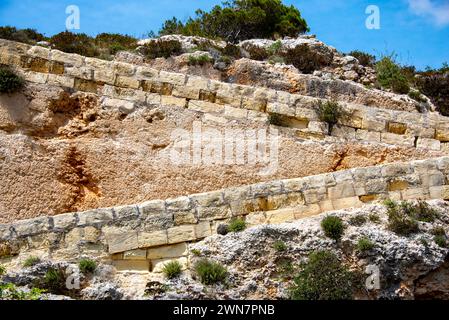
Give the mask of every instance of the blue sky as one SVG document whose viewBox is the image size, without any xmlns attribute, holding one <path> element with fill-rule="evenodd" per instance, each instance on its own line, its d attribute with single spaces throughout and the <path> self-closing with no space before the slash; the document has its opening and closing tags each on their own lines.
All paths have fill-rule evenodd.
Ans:
<svg viewBox="0 0 449 320">
<path fill-rule="evenodd" d="M 298 7 L 310 25 L 312 34 L 316 34 L 318 38 L 344 52 L 357 49 L 376 54 L 380 54 L 393 51 L 397 53 L 400 61 L 405 64 L 413 64 L 420 68 L 428 66 L 439 67 L 444 62 L 449 60 L 449 0 L 296 0 L 283 0 L 287 4 L 292 4 Z M 76 5 L 80 8 L 81 18 L 81 32 L 93 35 L 103 32 L 127 33 L 134 36 L 141 37 L 150 30 L 158 30 L 165 19 L 175 16 L 183 20 L 192 15 L 197 8 L 207 10 L 222 0 L 196 0 L 192 1 L 180 0 L 129 0 L 123 1 L 105 0 L 0 0 L 0 25 L 10 25 L 20 28 L 34 28 L 48 36 L 65 30 L 66 10 L 67 5 Z M 380 10 L 380 30 L 368 30 L 365 26 L 365 21 L 368 16 L 365 12 L 367 5 L 377 5 Z"/>
</svg>

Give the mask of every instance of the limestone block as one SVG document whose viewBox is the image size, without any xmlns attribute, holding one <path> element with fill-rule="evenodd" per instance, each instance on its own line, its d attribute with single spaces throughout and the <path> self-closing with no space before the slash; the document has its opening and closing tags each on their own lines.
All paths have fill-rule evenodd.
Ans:
<svg viewBox="0 0 449 320">
<path fill-rule="evenodd" d="M 64 214 L 58 215 L 52 217 L 53 221 L 53 225 L 55 229 L 64 230 L 71 228 L 73 228 L 76 224 L 76 219 L 77 221 L 76 214 L 74 213 L 68 213 Z"/>
<path fill-rule="evenodd" d="M 37 57 L 24 57 L 26 58 L 22 58 L 22 63 L 23 61 L 22 67 L 30 70 L 36 72 L 45 73 L 49 73 L 50 71 L 51 62 L 49 60 Z"/>
<path fill-rule="evenodd" d="M 361 207 L 363 206 L 363 202 L 360 201 L 359 197 L 347 197 L 349 198 L 333 199 L 332 202 L 334 209 L 337 210 L 348 208 L 354 208 Z"/>
<path fill-rule="evenodd" d="M 348 127 L 354 128 L 357 129 L 361 129 L 363 125 L 362 126 L 363 121 L 362 118 L 354 115 L 350 115 L 352 116 L 342 117 L 340 118 L 338 122 L 342 125 Z"/>
<path fill-rule="evenodd" d="M 224 107 L 223 106 L 212 103 L 206 101 L 194 100 L 190 100 L 188 104 L 188 109 L 201 112 L 208 113 L 220 113 L 224 111 Z"/>
<path fill-rule="evenodd" d="M 155 69 L 149 67 L 143 66 L 138 66 L 136 69 L 136 78 L 143 80 L 148 79 L 155 79 L 159 77 L 159 71 Z"/>
<path fill-rule="evenodd" d="M 320 214 L 322 212 L 321 208 L 319 204 L 309 204 L 311 205 L 306 205 L 298 207 L 297 207 L 294 215 L 295 219 L 300 219 L 304 218 L 309 217 Z"/>
<path fill-rule="evenodd" d="M 164 71 L 160 71 L 159 76 L 159 81 L 160 81 L 168 83 L 175 85 L 185 85 L 186 81 L 186 74 L 172 73 Z"/>
<path fill-rule="evenodd" d="M 347 170 L 343 171 L 337 171 L 332 173 L 337 185 L 338 184 L 344 182 L 353 182 L 354 177 L 353 179 L 352 171 L 350 170 Z"/>
<path fill-rule="evenodd" d="M 98 92 L 98 83 L 94 82 L 96 81 L 92 81 L 81 79 L 75 78 L 75 82 L 74 86 L 75 90 L 86 92 L 89 92 L 97 94 Z"/>
<path fill-rule="evenodd" d="M 214 192 L 210 192 L 198 194 L 191 195 L 190 198 L 193 203 L 200 206 L 206 207 L 215 206 L 219 206 L 223 204 L 224 203 L 223 194 L 221 191 L 216 191 Z"/>
<path fill-rule="evenodd" d="M 189 255 L 188 254 L 188 248 L 186 243 L 178 243 L 180 244 L 169 245 L 152 248 L 148 249 L 146 253 L 146 258 L 149 260 L 158 259 L 175 258 L 185 256 Z"/>
<path fill-rule="evenodd" d="M 245 217 L 245 221 L 248 227 L 250 227 L 258 225 L 265 224 L 267 219 L 266 216 L 265 212 L 258 212 L 260 213 L 256 213 L 250 214 Z"/>
<path fill-rule="evenodd" d="M 11 234 L 11 224 L 0 224 L 0 241 L 8 240 L 10 238 Z M 1 257 L 1 253 L 0 255 Z"/>
<path fill-rule="evenodd" d="M 168 243 L 170 244 L 184 242 L 194 240 L 196 239 L 194 225 L 187 225 L 183 226 L 179 226 L 167 229 L 168 239 Z"/>
<path fill-rule="evenodd" d="M 50 49 L 39 46 L 32 46 L 27 52 L 27 54 L 31 56 L 38 57 L 45 59 L 50 60 Z"/>
<path fill-rule="evenodd" d="M 283 208 L 296 207 L 304 204 L 305 200 L 304 201 L 304 196 L 299 192 L 295 193 L 291 193 L 279 195 L 269 196 L 267 200 L 267 204 L 266 211 L 282 209 Z"/>
<path fill-rule="evenodd" d="M 245 109 L 257 111 L 261 112 L 265 112 L 265 111 L 267 107 L 267 101 L 265 100 L 258 100 L 248 97 L 244 97 L 242 98 L 241 107 Z"/>
<path fill-rule="evenodd" d="M 157 246 L 168 244 L 168 238 L 167 231 L 165 230 L 158 230 L 160 231 L 148 232 L 139 232 L 138 235 L 138 246 L 139 248 L 143 248 Z"/>
<path fill-rule="evenodd" d="M 199 89 L 186 86 L 182 85 L 183 86 L 175 85 L 172 92 L 172 95 L 176 97 L 180 97 L 185 98 L 197 100 L 199 99 L 200 90 Z"/>
<path fill-rule="evenodd" d="M 184 211 L 175 211 L 173 214 L 174 218 L 174 222 L 176 226 L 187 224 L 195 224 L 199 221 L 195 214 L 195 210 L 186 210 Z"/>
<path fill-rule="evenodd" d="M 168 263 L 172 261 L 177 261 L 181 264 L 181 268 L 182 270 L 186 270 L 188 266 L 188 259 L 185 257 L 179 257 L 181 258 L 173 259 L 163 259 L 153 260 L 151 261 L 152 265 L 152 272 L 155 273 L 159 273 L 163 272 L 164 266 Z"/>
<path fill-rule="evenodd" d="M 199 100 L 205 101 L 213 103 L 217 102 L 216 101 L 216 92 L 208 91 L 209 90 L 204 90 L 200 89 L 199 96 Z"/>
<path fill-rule="evenodd" d="M 201 239 L 212 235 L 211 224 L 209 221 L 205 221 L 194 225 L 195 233 L 195 235 L 197 239 Z"/>
<path fill-rule="evenodd" d="M 381 134 L 382 133 L 378 132 L 363 130 L 357 130 L 356 133 L 356 139 L 364 141 L 368 141 L 379 142 L 381 141 Z"/>
<path fill-rule="evenodd" d="M 428 189 L 422 188 L 415 188 L 413 189 L 409 189 L 401 191 L 401 195 L 403 200 L 414 200 L 418 199 L 425 200 L 429 199 L 430 195 L 428 191 Z"/>
<path fill-rule="evenodd" d="M 277 99 L 278 102 L 283 103 L 289 105 L 290 103 L 290 99 L 292 95 L 287 92 L 283 91 L 276 91 L 276 95 Z"/>
<path fill-rule="evenodd" d="M 321 188 L 311 189 L 303 191 L 305 202 L 306 204 L 310 204 L 317 203 L 322 201 L 327 200 L 327 189 L 324 187 Z"/>
<path fill-rule="evenodd" d="M 165 201 L 161 200 L 151 200 L 153 201 L 148 201 L 138 205 L 139 211 L 142 215 L 159 215 L 165 213 L 165 208 L 166 206 Z"/>
<path fill-rule="evenodd" d="M 382 132 L 386 130 L 386 121 L 369 117 L 367 117 L 362 120 L 362 129 L 364 129 L 368 131 L 373 131 Z"/>
<path fill-rule="evenodd" d="M 355 168 L 350 170 L 355 181 L 362 181 L 364 182 L 369 179 L 373 179 L 380 178 L 382 177 L 381 168 L 379 167 L 369 167 L 365 168 Z"/>
<path fill-rule="evenodd" d="M 87 65 L 92 68 L 93 68 L 94 72 L 94 81 L 108 84 L 113 85 L 115 84 L 115 78 L 116 76 L 112 69 L 105 68 L 97 69 L 93 66 L 89 64 Z M 87 60 L 89 58 L 86 58 L 86 62 Z"/>
<path fill-rule="evenodd" d="M 311 132 L 316 132 L 325 135 L 327 135 L 329 131 L 329 125 L 326 123 L 318 121 L 309 121 L 307 129 Z"/>
<path fill-rule="evenodd" d="M 336 186 L 328 188 L 328 196 L 330 200 L 336 199 L 354 197 L 356 194 L 354 188 L 353 182 L 341 182 L 343 183 L 338 183 Z"/>
<path fill-rule="evenodd" d="M 250 187 L 248 186 L 244 186 L 240 187 L 225 189 L 224 192 L 224 201 L 227 202 L 238 201 L 242 200 L 247 199 L 250 192 Z"/>
<path fill-rule="evenodd" d="M 288 208 L 286 209 L 282 209 L 268 212 L 264 213 L 266 214 L 266 223 L 271 224 L 277 224 L 295 220 L 295 212 L 297 209 L 292 208 Z"/>
<path fill-rule="evenodd" d="M 436 171 L 432 172 L 430 172 L 426 174 L 421 175 L 420 177 L 422 185 L 422 186 L 426 187 L 430 187 L 441 186 L 445 184 L 445 177 L 443 173 Z"/>
<path fill-rule="evenodd" d="M 393 180 L 388 183 L 388 191 L 399 191 L 407 189 L 409 187 L 409 183 L 407 181 L 399 180 Z"/>
<path fill-rule="evenodd" d="M 394 133 L 384 132 L 382 133 L 381 134 L 381 142 L 394 145 L 398 145 L 410 147 L 414 147 L 415 137 L 412 136 L 400 135 Z"/>
<path fill-rule="evenodd" d="M 435 137 L 435 128 L 433 127 L 425 127 L 426 123 L 422 124 L 423 123 L 414 124 L 416 123 L 408 123 L 406 134 L 407 135 L 415 136 L 423 138 L 434 139 Z"/>
<path fill-rule="evenodd" d="M 126 76 L 128 77 L 133 76 L 136 72 L 136 66 L 133 65 L 128 63 L 113 61 L 113 67 L 115 72 L 120 76 Z"/>
<path fill-rule="evenodd" d="M 52 74 L 49 74 L 47 79 L 47 83 L 50 85 L 60 86 L 62 87 L 73 88 L 75 84 L 75 79 L 71 77 L 64 76 Z"/>
<path fill-rule="evenodd" d="M 136 250 L 125 251 L 123 254 L 123 259 L 126 260 L 146 260 L 147 250 L 145 249 L 134 249 Z"/>
<path fill-rule="evenodd" d="M 160 105 L 161 103 L 161 96 L 159 94 L 151 93 L 147 93 L 146 96 L 146 103 L 152 105 Z"/>
<path fill-rule="evenodd" d="M 132 113 L 135 109 L 135 103 L 133 102 L 119 99 L 105 98 L 104 98 L 101 104 L 103 108 L 108 109 L 120 111 L 120 113 L 124 114 L 128 114 Z"/>
<path fill-rule="evenodd" d="M 112 227 L 107 227 L 102 229 L 107 243 L 109 248 L 108 252 L 111 254 L 116 253 L 123 252 L 139 248 L 138 236 L 138 232 L 134 230 L 129 230 Z"/>
<path fill-rule="evenodd" d="M 184 108 L 187 106 L 187 100 L 184 98 L 179 98 L 171 96 L 162 96 L 161 99 L 161 104 L 167 106 L 173 106 L 177 107 Z"/>
<path fill-rule="evenodd" d="M 192 204 L 190 198 L 186 196 L 182 196 L 184 197 L 180 197 L 166 200 L 166 207 L 168 211 L 188 210 L 192 208 Z"/>
<path fill-rule="evenodd" d="M 276 90 L 265 88 L 256 88 L 253 94 L 253 98 L 257 100 L 274 101 L 276 101 L 277 95 Z"/>
<path fill-rule="evenodd" d="M 161 95 L 170 96 L 172 93 L 174 84 L 152 81 L 143 80 L 141 83 L 142 90 L 147 92 L 156 93 Z"/>
<path fill-rule="evenodd" d="M 197 76 L 188 75 L 187 80 L 186 86 L 200 90 L 208 90 L 208 86 L 209 80 L 205 78 Z"/>
<path fill-rule="evenodd" d="M 115 82 L 115 86 L 117 86 L 127 88 L 138 89 L 140 86 L 140 81 L 139 81 L 132 77 L 122 76 L 116 76 Z"/>
<path fill-rule="evenodd" d="M 331 134 L 333 136 L 346 139 L 355 139 L 355 134 L 356 130 L 353 128 L 345 126 L 339 125 L 337 125 L 333 127 Z"/>
<path fill-rule="evenodd" d="M 65 69 L 64 73 L 68 76 L 74 77 L 86 80 L 93 80 L 93 76 L 94 72 L 92 68 L 86 67 L 65 67 Z"/>
<path fill-rule="evenodd" d="M 365 185 L 366 193 L 369 194 L 374 194 L 383 193 L 387 192 L 388 188 L 388 186 L 387 182 L 383 179 L 371 179 L 367 180 Z"/>
<path fill-rule="evenodd" d="M 38 218 L 24 220 L 17 222 L 13 223 L 12 226 L 14 230 L 18 237 L 24 237 L 46 232 L 46 231 L 50 230 L 49 217 L 40 217 Z"/>
<path fill-rule="evenodd" d="M 23 79 L 30 82 L 42 84 L 46 83 L 49 76 L 49 74 L 46 74 L 29 71 L 22 71 L 24 72 L 20 72 L 20 77 L 21 75 Z"/>
<path fill-rule="evenodd" d="M 441 142 L 439 140 L 423 138 L 418 138 L 417 143 L 417 148 L 420 148 L 434 150 L 440 150 L 441 146 Z"/>
<path fill-rule="evenodd" d="M 104 209 L 97 209 L 78 213 L 78 221 L 77 226 L 96 225 L 103 225 L 113 220 L 113 214 L 112 209 L 108 208 Z"/>
<path fill-rule="evenodd" d="M 54 50 L 51 50 L 51 60 L 61 62 L 69 66 L 79 67 L 83 66 L 85 60 L 97 60 L 99 59 L 85 58 L 81 55 L 75 54 L 71 54 L 56 50 L 52 49 Z M 92 66 L 95 67 L 98 65 L 94 63 L 93 62 Z"/>
<path fill-rule="evenodd" d="M 122 206 L 116 207 L 113 209 L 115 213 L 115 220 L 125 220 L 138 219 L 139 215 L 139 211 L 136 205 L 129 205 L 127 206 Z"/>
<path fill-rule="evenodd" d="M 436 160 L 436 161 L 438 169 L 444 173 L 449 173 L 449 157 L 443 157 Z"/>
<path fill-rule="evenodd" d="M 446 186 L 442 186 L 441 194 L 441 198 L 444 200 L 449 200 L 449 186 L 445 185 Z"/>
<path fill-rule="evenodd" d="M 248 110 L 248 112 L 247 119 L 253 121 L 261 122 L 263 123 L 267 123 L 268 121 L 268 114 L 267 114 L 252 110 Z"/>
<path fill-rule="evenodd" d="M 437 128 L 435 134 L 435 139 L 440 141 L 443 142 L 449 142 L 449 129 L 447 129 Z"/>
<path fill-rule="evenodd" d="M 390 199 L 395 201 L 399 201 L 402 200 L 402 192 L 400 191 L 390 191 L 392 192 L 388 192 L 387 195 L 386 199 Z M 379 194 L 379 199 L 383 198 L 383 195 L 385 194 Z"/>
<path fill-rule="evenodd" d="M 222 124 L 226 124 L 228 121 L 229 120 L 224 117 L 221 117 L 206 113 L 205 115 L 204 113 L 204 121 L 207 122 L 212 122 Z"/>
<path fill-rule="evenodd" d="M 302 191 L 308 189 L 309 187 L 306 180 L 303 178 L 297 178 L 295 179 L 290 179 L 282 180 L 282 183 L 286 192 L 293 192 Z"/>
<path fill-rule="evenodd" d="M 443 199 L 443 192 L 445 188 L 445 186 L 437 186 L 433 187 L 429 187 L 429 193 L 430 199 Z"/>
<path fill-rule="evenodd" d="M 331 211 L 335 209 L 333 205 L 332 200 L 325 200 L 318 203 L 321 212 Z"/>
<path fill-rule="evenodd" d="M 390 164 L 383 166 L 381 170 L 383 178 L 384 177 L 395 177 L 403 175 L 411 174 L 413 171 L 412 167 L 409 164 L 405 163 L 393 163 L 395 164 Z"/>
<path fill-rule="evenodd" d="M 146 273 L 150 271 L 150 261 L 136 260 L 115 260 L 111 263 L 116 269 L 119 272 L 141 272 Z"/>
<path fill-rule="evenodd" d="M 387 131 L 398 135 L 403 135 L 406 133 L 407 129 L 407 125 L 403 123 L 393 122 L 388 122 L 387 127 Z"/>
<path fill-rule="evenodd" d="M 224 109 L 224 115 L 227 117 L 231 117 L 235 118 L 244 119 L 247 117 L 248 113 L 248 111 L 244 109 L 236 108 L 229 106 L 225 106 Z"/>
<path fill-rule="evenodd" d="M 101 232 L 97 229 L 93 227 L 89 226 L 88 227 L 80 228 L 75 228 L 73 229 L 65 235 L 65 243 L 68 245 L 76 245 L 81 241 L 85 241 L 95 243 L 93 242 L 97 242 L 100 236 Z"/>
<path fill-rule="evenodd" d="M 198 207 L 198 216 L 200 221 L 209 220 L 221 219 L 228 218 L 232 217 L 232 212 L 230 207 L 228 206 L 220 206 L 218 207 Z"/>
<path fill-rule="evenodd" d="M 222 83 L 217 91 L 216 96 L 216 102 L 220 104 L 228 104 L 235 107 L 241 107 L 242 99 L 242 95 L 234 91 L 232 86 L 229 84 Z"/>
<path fill-rule="evenodd" d="M 270 181 L 272 182 L 267 182 L 255 184 L 250 186 L 250 190 L 251 194 L 249 195 L 253 198 L 256 198 L 261 196 L 265 196 L 278 194 L 282 194 L 283 192 L 283 187 L 281 181 Z"/>
</svg>

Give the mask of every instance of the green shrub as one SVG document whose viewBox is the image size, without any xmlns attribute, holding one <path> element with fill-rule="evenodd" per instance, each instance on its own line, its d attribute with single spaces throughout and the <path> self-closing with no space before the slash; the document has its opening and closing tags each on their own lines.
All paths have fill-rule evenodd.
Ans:
<svg viewBox="0 0 449 320">
<path fill-rule="evenodd" d="M 356 58 L 359 62 L 361 65 L 370 67 L 374 67 L 374 66 L 376 62 L 376 57 L 373 55 L 357 50 L 347 53 L 349 55 Z"/>
<path fill-rule="evenodd" d="M 66 31 L 57 34 L 50 38 L 50 42 L 54 48 L 67 53 L 74 53 L 85 56 L 90 57 L 94 57 L 98 55 L 98 51 L 95 45 L 95 40 L 87 35 L 83 33 L 78 34 Z"/>
<path fill-rule="evenodd" d="M 294 283 L 290 289 L 290 298 L 296 300 L 348 300 L 353 299 L 353 294 L 356 289 L 360 287 L 358 277 L 340 262 L 336 255 L 329 251 L 318 251 L 310 254 L 307 262 L 302 265 L 299 273 L 294 279 Z"/>
<path fill-rule="evenodd" d="M 438 227 L 434 227 L 431 231 L 431 234 L 435 236 L 445 236 L 446 234 L 445 229 L 443 227 L 439 226 Z"/>
<path fill-rule="evenodd" d="M 28 268 L 33 266 L 41 262 L 41 260 L 40 258 L 35 256 L 31 256 L 26 259 L 23 265 L 23 267 Z"/>
<path fill-rule="evenodd" d="M 10 283 L 6 283 L 4 284 L 0 284 L 0 300 L 39 300 L 41 297 L 44 292 L 45 294 L 45 290 L 40 289 L 36 288 L 33 288 L 29 291 L 25 291 L 17 289 L 17 288 L 14 284 Z"/>
<path fill-rule="evenodd" d="M 96 36 L 94 42 L 95 40 L 95 45 L 100 49 L 98 50 L 103 50 L 107 53 L 111 55 L 115 55 L 118 51 L 131 50 L 137 48 L 137 39 L 133 37 L 128 35 L 124 35 L 113 33 L 101 33 Z"/>
<path fill-rule="evenodd" d="M 17 29 L 14 27 L 8 26 L 0 27 L 0 38 L 8 40 L 20 42 L 30 44 L 34 44 L 40 41 L 46 40 L 45 36 L 39 33 L 33 29 Z"/>
<path fill-rule="evenodd" d="M 322 101 L 319 101 L 316 106 L 316 108 L 318 115 L 319 119 L 324 122 L 328 123 L 329 127 L 329 133 L 331 133 L 333 126 L 338 123 L 338 120 L 343 116 L 343 112 L 341 107 L 337 102 L 333 101 L 327 101 L 323 103 Z"/>
<path fill-rule="evenodd" d="M 196 56 L 192 56 L 194 55 L 189 56 L 189 59 L 188 64 L 191 65 L 198 65 L 202 66 L 208 63 L 213 63 L 214 60 L 206 54 L 202 54 L 204 55 Z"/>
<path fill-rule="evenodd" d="M 426 99 L 424 98 L 419 90 L 410 90 L 410 93 L 409 91 L 408 96 L 418 102 L 426 102 Z"/>
<path fill-rule="evenodd" d="M 366 237 L 363 237 L 359 239 L 357 245 L 357 250 L 360 252 L 364 252 L 369 251 L 373 249 L 375 245 L 370 239 Z"/>
<path fill-rule="evenodd" d="M 246 223 L 243 219 L 239 218 L 237 218 L 230 221 L 228 228 L 229 232 L 240 232 L 246 229 Z"/>
<path fill-rule="evenodd" d="M 429 70 L 425 72 L 419 73 L 416 80 L 416 84 L 420 91 L 428 97 L 429 97 L 433 104 L 435 104 L 436 108 L 438 112 L 445 116 L 449 116 L 449 71 L 448 66 L 443 64 L 443 67 L 438 70 Z"/>
<path fill-rule="evenodd" d="M 388 228 L 395 233 L 402 236 L 407 236 L 411 234 L 415 233 L 419 231 L 419 227 L 415 216 L 410 213 L 408 206 L 404 202 L 400 205 L 393 201 L 390 200 L 383 203 L 387 206 L 388 224 Z"/>
<path fill-rule="evenodd" d="M 271 38 L 277 35 L 281 37 L 288 36 L 294 37 L 309 30 L 306 21 L 302 18 L 300 13 L 295 7 L 284 5 L 281 0 L 234 0 L 230 1 L 226 1 L 221 5 L 216 5 L 208 13 L 200 9 L 196 11 L 196 17 L 190 18 L 184 23 L 175 18 L 165 21 L 159 33 L 160 35 L 175 34 L 181 34 L 191 36 L 199 36 L 211 38 L 219 38 L 227 41 L 233 43 L 248 39 L 261 38 Z"/>
<path fill-rule="evenodd" d="M 389 56 L 385 56 L 376 64 L 377 78 L 378 82 L 382 87 L 392 89 L 396 93 L 402 94 L 406 94 L 410 92 L 410 87 L 406 77 L 402 72 L 401 67 L 395 62 L 393 54 Z"/>
<path fill-rule="evenodd" d="M 167 58 L 174 55 L 178 55 L 182 53 L 182 47 L 181 43 L 175 40 L 163 40 L 159 39 L 148 43 L 143 47 L 145 48 L 144 53 L 148 59 L 153 59 L 161 57 Z"/>
<path fill-rule="evenodd" d="M 296 67 L 301 72 L 306 74 L 310 74 L 330 64 L 330 62 L 323 57 L 314 50 L 313 50 L 307 45 L 301 45 L 289 50 L 283 55 L 287 64 L 290 64 Z"/>
<path fill-rule="evenodd" d="M 2 265 L 0 265 L 0 276 L 4 275 L 6 272 L 6 267 Z"/>
<path fill-rule="evenodd" d="M 366 223 L 367 219 L 364 215 L 357 215 L 355 216 L 350 218 L 349 220 L 349 224 L 355 226 L 361 226 Z"/>
<path fill-rule="evenodd" d="M 225 281 L 228 273 L 226 268 L 219 263 L 214 261 L 211 261 L 207 259 L 202 259 L 195 263 L 194 267 L 195 271 L 198 276 L 201 283 L 208 285 L 219 283 Z"/>
<path fill-rule="evenodd" d="M 269 57 L 268 62 L 271 64 L 275 64 L 277 63 L 281 64 L 285 64 L 285 59 L 283 57 L 276 55 L 274 55 Z"/>
<path fill-rule="evenodd" d="M 445 236 L 437 235 L 434 238 L 434 242 L 439 246 L 443 248 L 446 248 L 447 246 L 447 241 Z"/>
<path fill-rule="evenodd" d="M 285 244 L 286 243 L 280 240 L 278 240 L 274 242 L 273 247 L 277 252 L 282 252 L 287 250 L 287 245 Z"/>
<path fill-rule="evenodd" d="M 0 68 L 0 94 L 11 94 L 17 92 L 23 88 L 24 84 L 24 80 L 17 75 L 12 71 L 10 69 L 4 68 Z"/>
<path fill-rule="evenodd" d="M 62 293 L 66 291 L 65 275 L 64 273 L 61 269 L 57 268 L 50 268 L 45 274 L 40 287 L 42 287 L 46 289 L 50 292 L 56 294 L 58 294 Z"/>
<path fill-rule="evenodd" d="M 427 248 L 429 247 L 429 243 L 428 243 L 427 239 L 426 239 L 423 237 L 422 236 L 419 240 L 422 245 Z"/>
<path fill-rule="evenodd" d="M 194 256 L 200 256 L 201 255 L 201 251 L 197 249 L 192 249 L 191 252 Z"/>
<path fill-rule="evenodd" d="M 80 271 L 84 274 L 93 273 L 97 267 L 97 266 L 96 262 L 90 259 L 81 259 L 78 264 Z"/>
<path fill-rule="evenodd" d="M 326 236 L 335 240 L 340 240 L 344 232 L 344 227 L 342 219 L 338 217 L 332 216 L 326 216 L 321 222 L 321 226 Z"/>
<path fill-rule="evenodd" d="M 164 274 L 168 279 L 172 279 L 179 276 L 181 274 L 182 270 L 182 266 L 179 261 L 175 260 L 169 262 L 164 265 L 162 271 Z"/>
<path fill-rule="evenodd" d="M 379 215 L 375 214 L 376 213 L 373 213 L 369 214 L 368 218 L 370 222 L 375 223 L 376 223 L 376 224 L 380 222 L 380 218 Z"/>
<path fill-rule="evenodd" d="M 273 44 L 269 46 L 268 50 L 268 54 L 271 56 L 273 56 L 278 55 L 282 47 L 282 42 L 279 40 L 278 40 L 273 43 Z"/>
</svg>

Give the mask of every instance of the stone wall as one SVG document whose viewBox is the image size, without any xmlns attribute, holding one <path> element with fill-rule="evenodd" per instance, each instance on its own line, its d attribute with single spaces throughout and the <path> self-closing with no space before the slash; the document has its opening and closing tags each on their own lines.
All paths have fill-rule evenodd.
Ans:
<svg viewBox="0 0 449 320">
<path fill-rule="evenodd" d="M 390 110 L 340 102 L 346 113 L 333 128 L 329 137 L 328 123 L 320 121 L 315 105 L 320 99 L 276 90 L 225 83 L 200 77 L 155 70 L 144 66 L 137 66 L 121 62 L 111 62 L 48 49 L 4 40 L 0 40 L 0 63 L 14 67 L 27 81 L 63 87 L 72 90 L 95 93 L 102 96 L 103 107 L 120 107 L 123 113 L 130 113 L 141 105 L 165 105 L 189 109 L 204 113 L 209 121 L 224 123 L 230 118 L 269 122 L 273 115 L 277 118 L 280 125 L 293 128 L 299 139 L 338 140 L 356 140 L 437 150 L 449 150 L 449 119 L 436 113 L 419 113 Z"/>
<path fill-rule="evenodd" d="M 202 239 L 215 233 L 219 224 L 236 217 L 243 217 L 249 226 L 267 223 L 280 223 L 319 214 L 327 211 L 361 206 L 366 203 L 388 198 L 399 200 L 420 199 L 449 199 L 449 157 L 385 165 L 374 167 L 360 168 L 308 177 L 257 184 L 164 200 L 157 200 L 133 205 L 63 214 L 51 217 L 47 216 L 0 225 L 0 262 L 13 259 L 23 259 L 32 255 L 70 260 L 75 260 L 82 256 L 96 257 L 113 263 L 118 270 L 149 271 L 158 272 L 165 261 L 176 258 L 185 265 L 188 261 L 188 243 Z"/>
</svg>

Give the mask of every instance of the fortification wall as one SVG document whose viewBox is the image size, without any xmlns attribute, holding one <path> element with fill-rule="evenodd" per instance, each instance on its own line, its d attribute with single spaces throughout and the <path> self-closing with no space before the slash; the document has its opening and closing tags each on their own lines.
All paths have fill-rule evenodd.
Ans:
<svg viewBox="0 0 449 320">
<path fill-rule="evenodd" d="M 133 205 L 71 213 L 50 217 L 43 217 L 0 225 L 0 262 L 36 255 L 58 259 L 76 260 L 83 256 L 97 257 L 111 262 L 119 270 L 147 271 L 159 272 L 166 260 L 177 259 L 184 265 L 188 264 L 188 244 L 214 234 L 218 225 L 235 217 L 243 217 L 249 226 L 267 223 L 279 223 L 316 215 L 330 210 L 357 207 L 370 202 L 387 198 L 400 200 L 419 199 L 449 199 L 449 157 L 354 169 L 296 179 L 284 180 L 245 186 L 165 200 L 157 200 Z"/>
<path fill-rule="evenodd" d="M 331 131 L 331 138 L 327 122 L 321 122 L 314 106 L 320 99 L 264 88 L 225 83 L 200 77 L 155 70 L 151 68 L 119 62 L 112 62 L 70 54 L 37 46 L 31 46 L 0 39 L 0 64 L 8 65 L 16 68 L 27 81 L 63 87 L 73 90 L 94 93 L 102 96 L 102 102 L 105 107 L 119 107 L 129 114 L 140 105 L 150 104 L 157 105 L 169 105 L 205 113 L 208 120 L 225 124 L 227 118 L 245 119 L 268 122 L 270 117 L 275 116 L 279 125 L 294 128 L 299 138 L 325 140 L 333 139 L 356 140 L 446 151 L 449 147 L 449 119 L 433 112 L 425 113 L 409 112 L 390 110 L 346 103 L 341 103 L 346 114 Z"/>
</svg>

